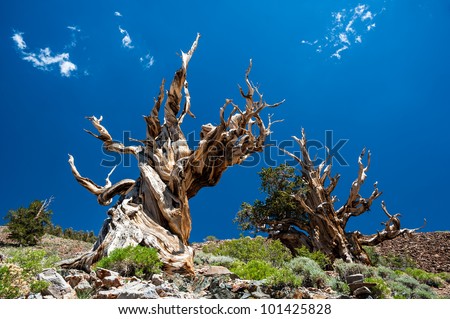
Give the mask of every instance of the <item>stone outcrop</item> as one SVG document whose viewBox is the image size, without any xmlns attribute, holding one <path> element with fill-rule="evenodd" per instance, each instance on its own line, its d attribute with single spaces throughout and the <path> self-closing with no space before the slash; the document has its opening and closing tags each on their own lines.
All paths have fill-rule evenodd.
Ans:
<svg viewBox="0 0 450 319">
<path fill-rule="evenodd" d="M 122 277 L 118 273 L 105 269 L 100 268 L 88 274 L 78 270 L 63 270 L 62 274 L 68 290 L 82 298 L 107 299 L 153 299 L 164 298 L 197 299 L 201 298 L 212 299 L 281 299 L 316 299 L 339 298 L 346 298 L 350 296 L 341 296 L 330 288 L 323 289 L 309 288 L 274 287 L 266 284 L 264 280 L 259 281 L 251 280 L 242 280 L 226 268 L 221 266 L 208 266 L 197 270 L 195 277 L 184 276 L 177 274 L 172 275 L 164 274 L 155 274 L 151 279 L 146 281 L 135 277 Z M 63 298 L 63 294 L 55 294 L 55 298 Z"/>
</svg>

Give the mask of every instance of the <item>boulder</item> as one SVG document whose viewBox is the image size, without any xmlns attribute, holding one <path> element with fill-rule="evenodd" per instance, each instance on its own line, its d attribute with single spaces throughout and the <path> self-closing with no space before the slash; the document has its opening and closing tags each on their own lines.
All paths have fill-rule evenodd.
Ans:
<svg viewBox="0 0 450 319">
<path fill-rule="evenodd" d="M 357 288 L 353 293 L 356 298 L 361 299 L 366 299 L 370 297 L 371 297 L 371 291 L 368 287 L 364 286 Z"/>
<path fill-rule="evenodd" d="M 93 287 L 91 285 L 86 279 L 82 279 L 74 288 L 74 290 L 78 293 L 89 293 L 93 291 Z"/>
<path fill-rule="evenodd" d="M 154 285 L 149 283 L 134 281 L 135 282 L 130 282 L 118 288 L 98 292 L 95 298 L 100 299 L 155 299 L 159 298 Z"/>
<path fill-rule="evenodd" d="M 49 287 L 42 292 L 44 300 L 49 298 L 45 298 L 49 296 L 58 299 L 76 299 L 76 293 L 70 285 L 66 282 L 62 276 L 53 269 L 46 269 L 37 275 L 37 279 L 45 281 L 49 283 Z"/>
<path fill-rule="evenodd" d="M 114 275 L 107 276 L 101 279 L 102 285 L 102 286 L 106 288 L 119 287 L 123 285 L 123 281 L 121 277 L 113 274 Z"/>
<path fill-rule="evenodd" d="M 98 278 L 102 280 L 103 279 L 106 277 L 112 276 L 119 277 L 119 273 L 107 269 L 101 268 L 97 268 L 96 272 L 95 273 Z"/>
</svg>

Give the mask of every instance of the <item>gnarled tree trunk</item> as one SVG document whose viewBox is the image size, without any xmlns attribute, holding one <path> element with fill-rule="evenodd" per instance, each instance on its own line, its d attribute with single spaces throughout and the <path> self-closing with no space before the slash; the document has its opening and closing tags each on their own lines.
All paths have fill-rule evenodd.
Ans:
<svg viewBox="0 0 450 319">
<path fill-rule="evenodd" d="M 61 266 L 69 268 L 89 269 L 91 265 L 116 248 L 132 245 L 142 245 L 156 248 L 167 272 L 193 273 L 193 251 L 189 244 L 191 221 L 189 201 L 203 187 L 216 185 L 227 167 L 243 162 L 251 153 L 263 151 L 265 138 L 270 134 L 270 117 L 267 128 L 259 115 L 265 107 L 274 107 L 280 104 L 269 105 L 263 101 L 262 96 L 248 79 L 251 63 L 246 73 L 247 94 L 240 90 L 246 102 L 245 109 L 241 109 L 231 100 L 227 100 L 220 110 L 220 125 L 207 124 L 202 126 L 200 134 L 200 142 L 195 150 L 190 149 L 180 126 L 186 114 L 192 115 L 190 97 L 186 77 L 189 62 L 198 44 L 199 34 L 187 54 L 182 52 L 182 67 L 176 72 L 168 91 L 164 93 L 164 80 L 161 85 L 159 94 L 149 115 L 145 117 L 147 128 L 146 139 L 138 146 L 127 146 L 115 141 L 101 123 L 102 118 L 88 117 L 99 134 L 86 131 L 103 142 L 103 148 L 109 151 L 135 155 L 141 173 L 137 180 L 126 179 L 112 185 L 108 175 L 105 186 L 101 187 L 88 178 L 81 176 L 75 165 L 73 157 L 69 154 L 69 161 L 73 174 L 78 182 L 96 196 L 100 205 L 110 205 L 115 195 L 120 195 L 118 202 L 108 210 L 109 217 L 105 220 L 97 242 L 91 251 L 77 258 L 62 262 Z M 160 124 L 159 113 L 165 98 L 164 111 L 164 122 Z M 228 105 L 233 108 L 226 117 L 225 110 Z M 255 91 L 259 99 L 254 101 Z M 184 103 L 181 109 L 184 92 Z"/>
<path fill-rule="evenodd" d="M 373 191 L 369 197 L 365 198 L 360 195 L 360 190 L 365 180 L 370 163 L 370 151 L 367 157 L 367 167 L 362 163 L 366 152 L 363 150 L 358 160 L 359 167 L 358 176 L 351 185 L 350 194 L 344 205 L 335 210 L 336 196 L 331 195 L 337 185 L 340 175 L 331 176 L 331 164 L 325 166 L 325 161 L 316 167 L 311 159 L 307 149 L 307 142 L 305 134 L 302 129 L 302 139 L 294 137 L 300 147 L 302 157 L 300 158 L 284 149 L 284 152 L 296 160 L 301 166 L 302 177 L 307 189 L 296 194 L 295 198 L 305 215 L 302 220 L 292 219 L 270 221 L 272 226 L 270 232 L 272 238 L 278 239 L 293 251 L 301 246 L 305 246 L 312 250 L 320 250 L 332 259 L 340 258 L 348 262 L 361 262 L 370 265 L 370 261 L 362 246 L 374 246 L 382 242 L 405 234 L 410 235 L 422 227 L 414 229 L 401 229 L 400 225 L 399 214 L 391 215 L 388 211 L 384 202 L 382 202 L 382 208 L 388 219 L 384 224 L 386 228 L 372 235 L 362 235 L 359 231 L 349 232 L 345 230 L 350 218 L 359 216 L 369 210 L 374 200 L 381 195 L 375 182 Z"/>
</svg>

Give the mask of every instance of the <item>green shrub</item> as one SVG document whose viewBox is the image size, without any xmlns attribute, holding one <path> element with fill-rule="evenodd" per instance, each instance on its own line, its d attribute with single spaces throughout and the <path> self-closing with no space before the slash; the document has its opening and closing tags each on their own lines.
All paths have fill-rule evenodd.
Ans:
<svg viewBox="0 0 450 319">
<path fill-rule="evenodd" d="M 60 259 L 54 255 L 49 255 L 46 251 L 42 250 L 30 249 L 19 249 L 14 251 L 10 253 L 11 255 L 8 261 L 12 263 L 16 264 L 23 269 L 24 273 L 32 277 L 43 271 L 44 269 L 53 267 L 53 265 Z"/>
<path fill-rule="evenodd" d="M 329 284 L 332 289 L 337 292 L 339 292 L 343 294 L 348 295 L 350 294 L 350 288 L 348 284 L 347 283 L 333 277 L 329 279 Z"/>
<path fill-rule="evenodd" d="M 375 270 L 377 275 L 385 280 L 395 280 L 399 275 L 393 270 L 387 267 L 383 266 L 377 266 Z"/>
<path fill-rule="evenodd" d="M 430 287 L 424 284 L 420 284 L 417 288 L 412 291 L 411 299 L 434 299 L 436 298 L 436 294 L 432 291 Z"/>
<path fill-rule="evenodd" d="M 397 278 L 393 281 L 388 281 L 389 286 L 395 299 L 433 299 L 437 297 L 430 287 L 425 284 L 420 284 L 417 280 L 410 276 L 406 274 L 402 274 Z"/>
<path fill-rule="evenodd" d="M 73 228 L 67 228 L 63 230 L 61 226 L 57 225 L 47 225 L 45 228 L 45 233 L 55 236 L 63 238 L 77 240 L 91 243 L 95 243 L 98 239 L 95 235 L 93 231 L 74 230 Z"/>
<path fill-rule="evenodd" d="M 419 286 L 420 284 L 417 280 L 410 276 L 404 273 L 400 275 L 395 281 L 400 283 L 404 285 L 410 289 L 413 290 Z"/>
<path fill-rule="evenodd" d="M 411 297 L 412 291 L 410 288 L 400 282 L 396 281 L 388 281 L 387 283 L 392 292 L 393 298 L 396 299 L 408 299 Z"/>
<path fill-rule="evenodd" d="M 347 276 L 357 274 L 362 274 L 366 277 L 371 277 L 375 276 L 375 271 L 373 267 L 370 267 L 366 265 L 357 263 L 347 263 L 341 259 L 336 259 L 333 265 L 334 269 L 339 275 L 341 279 L 341 280 L 345 281 L 347 277 Z"/>
<path fill-rule="evenodd" d="M 10 210 L 5 217 L 7 224 L 10 238 L 16 241 L 19 245 L 28 246 L 36 245 L 45 233 L 46 226 L 51 224 L 51 219 L 52 211 L 47 209 L 47 205 L 51 202 L 35 200 L 30 204 L 28 208 L 21 207 L 16 210 Z"/>
<path fill-rule="evenodd" d="M 444 280 L 437 275 L 432 273 L 429 273 L 421 269 L 415 268 L 406 268 L 404 272 L 417 280 L 421 283 L 426 284 L 426 285 L 438 288 L 443 286 L 444 284 Z"/>
<path fill-rule="evenodd" d="M 450 283 L 450 273 L 446 272 L 440 272 L 442 273 L 438 273 L 437 276 L 441 277 L 440 278 L 448 283 Z"/>
<path fill-rule="evenodd" d="M 302 277 L 299 276 L 294 273 L 291 269 L 287 268 L 283 268 L 278 270 L 270 277 L 269 278 L 267 282 L 270 285 L 275 286 L 279 286 L 283 287 L 287 286 L 295 288 L 302 286 Z"/>
<path fill-rule="evenodd" d="M 123 276 L 137 276 L 143 278 L 150 278 L 154 273 L 159 273 L 163 263 L 159 259 L 156 249 L 139 246 L 134 247 L 130 246 L 124 248 L 118 248 L 111 252 L 109 256 L 102 258 L 96 265 L 97 267 L 110 269 L 111 270 L 116 271 Z"/>
<path fill-rule="evenodd" d="M 376 283 L 376 286 L 370 288 L 374 297 L 377 299 L 386 299 L 391 297 L 391 290 L 388 285 L 382 278 L 378 277 L 370 277 L 364 279 L 364 282 L 371 283 Z"/>
<path fill-rule="evenodd" d="M 2 265 L 0 268 L 0 299 L 10 299 L 17 298 L 21 296 L 21 291 L 22 287 L 15 282 L 15 278 L 17 278 L 17 273 L 12 273 L 9 265 Z"/>
<path fill-rule="evenodd" d="M 307 287 L 317 287 L 319 288 L 324 286 L 330 280 L 326 274 L 316 262 L 306 257 L 296 257 L 290 261 L 287 265 L 294 273 L 303 277 L 303 285 Z"/>
<path fill-rule="evenodd" d="M 219 256 L 213 255 L 209 253 L 204 253 L 203 251 L 199 251 L 195 253 L 194 262 L 195 264 L 199 265 L 203 265 L 205 264 L 210 265 L 223 266 L 229 268 L 231 267 L 234 262 L 238 261 L 237 259 L 229 256 Z"/>
<path fill-rule="evenodd" d="M 304 246 L 301 247 L 296 249 L 297 256 L 302 257 L 306 257 L 315 261 L 321 268 L 325 270 L 331 263 L 330 259 L 326 256 L 323 252 L 319 251 L 310 252 L 308 248 Z"/>
<path fill-rule="evenodd" d="M 217 243 L 213 242 L 211 243 L 207 243 L 202 249 L 203 252 L 215 255 L 229 256 L 240 260 L 245 263 L 254 260 L 266 261 L 275 267 L 281 267 L 285 261 L 289 261 L 292 257 L 290 252 L 280 241 L 276 240 L 265 239 L 265 238 L 259 236 L 255 238 L 248 237 Z"/>
<path fill-rule="evenodd" d="M 370 261 L 373 266 L 376 266 L 380 265 L 380 258 L 382 258 L 380 254 L 378 254 L 375 248 L 371 246 L 363 246 L 364 251 L 365 251 L 368 256 Z"/>
<path fill-rule="evenodd" d="M 44 270 L 43 269 L 51 267 L 57 260 L 57 258 L 53 256 L 48 256 L 46 252 L 42 250 L 24 249 L 20 250 L 12 251 L 9 257 L 4 265 L 0 267 L 0 298 L 17 298 L 23 296 L 27 296 L 31 293 L 37 293 L 48 288 L 49 283 L 44 281 L 36 280 L 36 275 Z"/>
<path fill-rule="evenodd" d="M 218 241 L 218 238 L 216 236 L 210 235 L 205 238 L 204 239 L 205 242 L 213 242 Z"/>
<path fill-rule="evenodd" d="M 241 278 L 251 280 L 259 280 L 266 279 L 276 273 L 276 269 L 267 262 L 259 260 L 252 260 L 247 263 L 241 261 L 235 262 L 232 266 L 230 270 Z"/>
<path fill-rule="evenodd" d="M 209 264 L 209 260 L 212 255 L 213 257 L 213 255 L 209 253 L 205 253 L 202 251 L 198 251 L 196 252 L 195 253 L 194 260 L 194 264 L 198 265 Z"/>
<path fill-rule="evenodd" d="M 230 268 L 237 260 L 238 259 L 228 256 L 218 256 L 212 255 L 209 259 L 209 263 L 210 265 L 221 266 L 228 268 Z"/>
<path fill-rule="evenodd" d="M 30 291 L 33 293 L 39 293 L 47 289 L 50 285 L 50 283 L 46 281 L 40 280 L 35 280 L 37 281 L 32 281 L 30 284 Z"/>
<path fill-rule="evenodd" d="M 386 255 L 388 256 L 379 256 L 378 260 L 377 265 L 381 265 L 396 270 L 403 270 L 407 268 L 412 268 L 416 267 L 416 264 L 413 259 L 409 256 L 402 256 L 390 254 Z"/>
</svg>

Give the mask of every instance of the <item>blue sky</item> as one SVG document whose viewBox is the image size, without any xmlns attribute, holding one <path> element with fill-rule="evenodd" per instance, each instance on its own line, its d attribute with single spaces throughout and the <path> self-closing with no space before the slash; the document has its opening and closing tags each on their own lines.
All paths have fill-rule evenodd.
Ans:
<svg viewBox="0 0 450 319">
<path fill-rule="evenodd" d="M 191 62 L 188 76 L 193 112 L 198 118 L 184 120 L 183 129 L 197 135 L 202 124 L 219 122 L 219 109 L 226 97 L 242 104 L 236 84 L 243 84 L 243 76 L 249 60 L 253 59 L 251 78 L 260 88 L 268 102 L 286 101 L 282 106 L 269 112 L 285 122 L 274 125 L 271 140 L 277 143 L 288 140 L 304 127 L 309 139 L 324 142 L 326 131 L 333 131 L 333 142 L 348 140 L 339 152 L 349 165 L 334 164 L 334 171 L 342 175 L 336 194 L 344 202 L 357 171 L 357 157 L 364 146 L 372 151 L 372 163 L 362 195 L 369 195 L 376 180 L 391 213 L 401 212 L 403 226 L 410 228 L 421 226 L 425 217 L 429 221 L 425 231 L 449 230 L 448 191 L 450 152 L 450 136 L 448 132 L 450 68 L 449 54 L 450 22 L 450 5 L 447 1 L 391 0 L 334 1 L 330 0 L 266 1 L 27 1 L 17 0 L 0 3 L 0 92 L 2 151 L 0 170 L 3 199 L 0 203 L 0 215 L 34 200 L 53 196 L 54 223 L 73 228 L 98 231 L 108 208 L 99 206 L 95 198 L 76 183 L 70 171 L 67 154 L 73 154 L 81 173 L 101 184 L 111 168 L 100 166 L 101 161 L 110 158 L 101 152 L 101 143 L 82 131 L 91 128 L 85 116 L 104 116 L 103 123 L 117 140 L 126 132 L 134 138 L 145 137 L 145 125 L 141 115 L 148 114 L 162 78 L 170 80 L 180 64 L 179 49 L 188 50 L 198 31 L 202 34 L 199 46 Z M 260 196 L 257 172 L 264 166 L 282 163 L 287 159 L 272 148 L 240 167 L 230 167 L 216 187 L 204 189 L 190 202 L 193 225 L 191 241 L 199 241 L 210 234 L 220 238 L 237 237 L 240 232 L 232 220 L 243 201 L 251 202 Z M 380 222 L 385 219 L 378 200 L 369 213 L 354 220 L 349 227 L 371 233 L 381 228 Z M 125 159 L 110 178 L 114 181 L 139 175 L 133 159 Z M 324 148 L 317 150 L 319 158 L 324 156 Z"/>
</svg>

